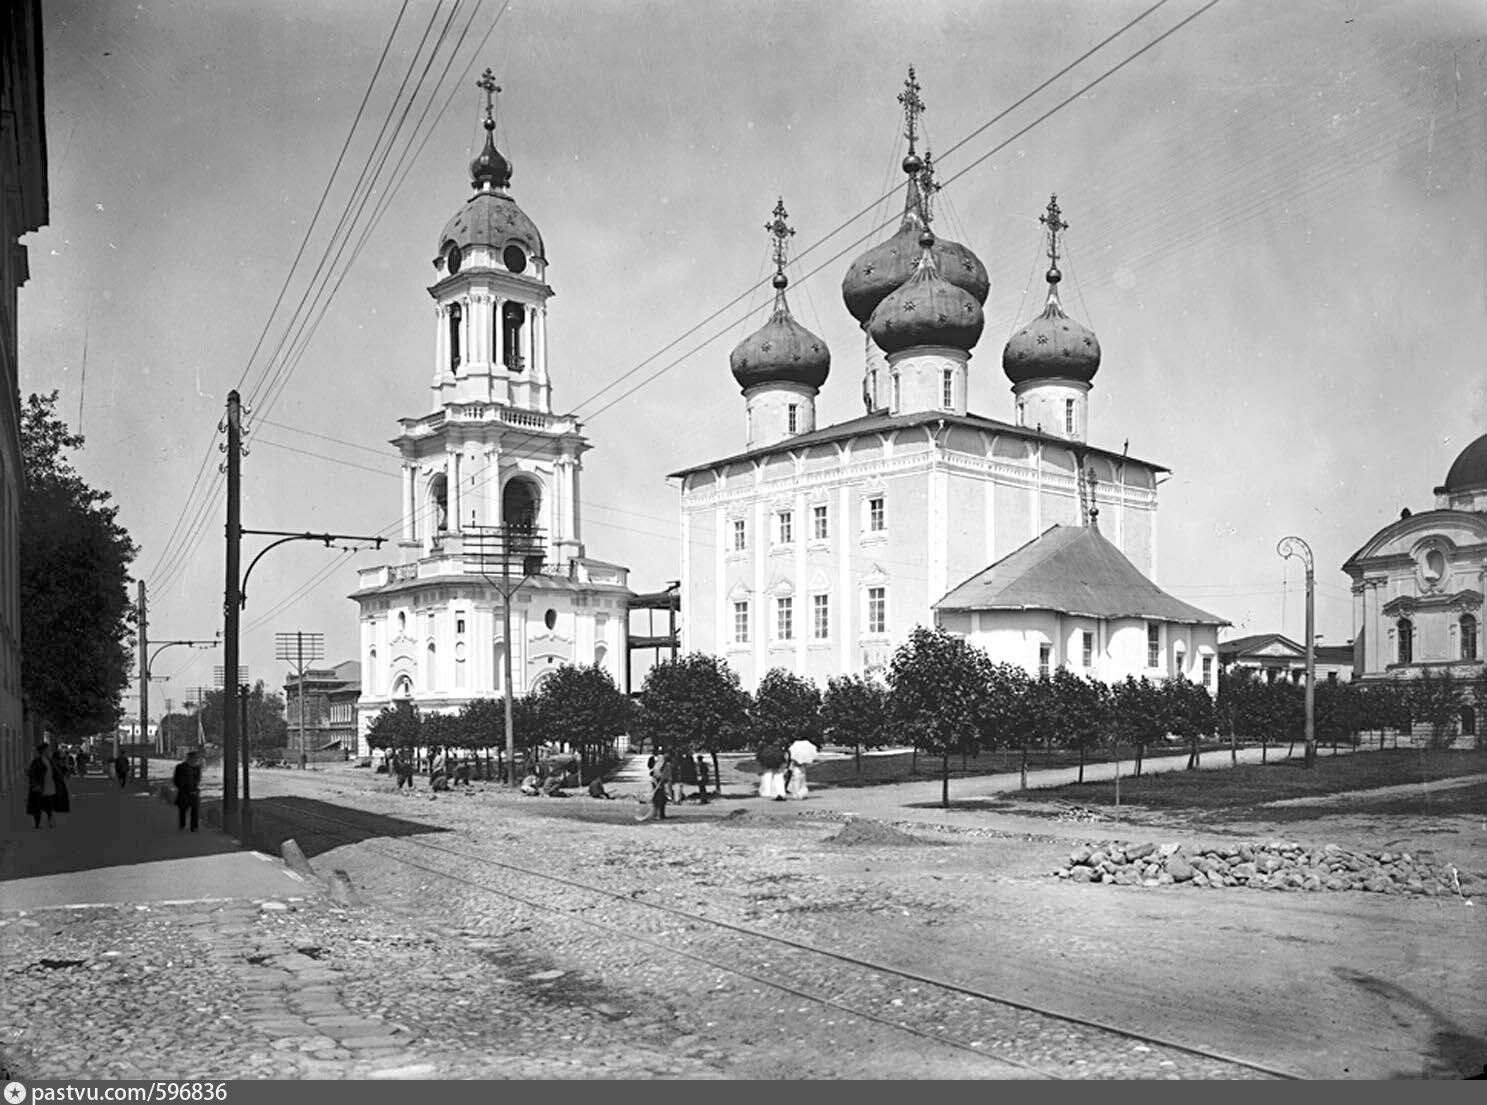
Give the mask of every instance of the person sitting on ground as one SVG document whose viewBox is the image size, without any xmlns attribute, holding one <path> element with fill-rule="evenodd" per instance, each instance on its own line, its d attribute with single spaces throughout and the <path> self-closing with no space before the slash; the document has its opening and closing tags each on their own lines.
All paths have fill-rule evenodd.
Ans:
<svg viewBox="0 0 1487 1105">
<path fill-rule="evenodd" d="M 455 767 L 454 774 L 454 786 L 463 785 L 469 787 L 471 780 L 471 763 L 467 760 L 463 760 Z"/>
<path fill-rule="evenodd" d="M 560 771 L 553 771 L 546 776 L 542 783 L 542 792 L 545 797 L 566 797 L 561 788 L 565 775 Z"/>
<path fill-rule="evenodd" d="M 520 786 L 520 793 L 525 796 L 537 796 L 541 794 L 540 782 L 536 773 L 529 773 L 522 780 Z"/>
<path fill-rule="evenodd" d="M 590 797 L 601 799 L 613 799 L 615 796 L 608 793 L 604 785 L 602 778 L 596 777 L 588 784 L 588 793 Z"/>
</svg>

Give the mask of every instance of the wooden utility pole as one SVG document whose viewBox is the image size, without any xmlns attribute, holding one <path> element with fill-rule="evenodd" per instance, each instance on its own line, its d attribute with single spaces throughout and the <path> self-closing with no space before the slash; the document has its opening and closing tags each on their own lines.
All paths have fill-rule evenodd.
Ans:
<svg viewBox="0 0 1487 1105">
<path fill-rule="evenodd" d="M 139 765 L 137 777 L 143 781 L 148 779 L 148 756 L 145 743 L 148 735 L 148 698 L 149 676 L 146 594 L 146 583 L 141 579 L 137 585 L 139 621 L 139 630 L 138 637 L 140 672 L 139 743 Z"/>
<path fill-rule="evenodd" d="M 237 774 L 240 745 L 238 696 L 239 649 L 241 510 L 240 463 L 241 409 L 239 393 L 233 389 L 228 396 L 225 430 L 227 435 L 226 460 L 227 479 L 225 596 L 224 601 L 223 760 L 223 805 L 224 823 L 230 828 L 237 824 L 239 813 Z"/>
</svg>

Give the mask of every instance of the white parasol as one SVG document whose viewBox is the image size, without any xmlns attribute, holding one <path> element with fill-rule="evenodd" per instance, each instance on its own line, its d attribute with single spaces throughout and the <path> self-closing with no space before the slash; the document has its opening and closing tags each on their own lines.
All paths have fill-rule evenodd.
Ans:
<svg viewBox="0 0 1487 1105">
<path fill-rule="evenodd" d="M 808 765 L 813 763 L 819 751 L 816 745 L 808 740 L 801 739 L 792 743 L 788 750 L 792 762 L 802 765 Z"/>
</svg>

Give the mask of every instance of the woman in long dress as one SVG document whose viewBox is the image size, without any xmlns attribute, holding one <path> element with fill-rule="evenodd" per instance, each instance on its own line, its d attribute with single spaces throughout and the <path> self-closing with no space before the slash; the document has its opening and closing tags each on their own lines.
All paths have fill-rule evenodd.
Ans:
<svg viewBox="0 0 1487 1105">
<path fill-rule="evenodd" d="M 786 797 L 794 799 L 805 799 L 808 795 L 808 789 L 805 768 L 802 763 L 792 760 L 789 766 L 790 770 L 789 780 L 786 789 Z"/>
</svg>

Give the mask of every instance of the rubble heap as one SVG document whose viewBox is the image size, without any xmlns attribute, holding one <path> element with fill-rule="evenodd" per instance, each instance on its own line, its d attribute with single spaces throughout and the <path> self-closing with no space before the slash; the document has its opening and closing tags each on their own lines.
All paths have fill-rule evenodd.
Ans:
<svg viewBox="0 0 1487 1105">
<path fill-rule="evenodd" d="M 1434 852 L 1353 851 L 1331 843 L 1315 849 L 1296 842 L 1275 840 L 1208 847 L 1188 852 L 1182 845 L 1109 841 L 1079 845 L 1070 853 L 1068 865 L 1055 870 L 1056 877 L 1074 882 L 1148 886 L 1235 887 L 1292 891 L 1358 891 L 1429 896 L 1459 895 L 1480 882 L 1480 878 L 1436 857 Z"/>
</svg>

